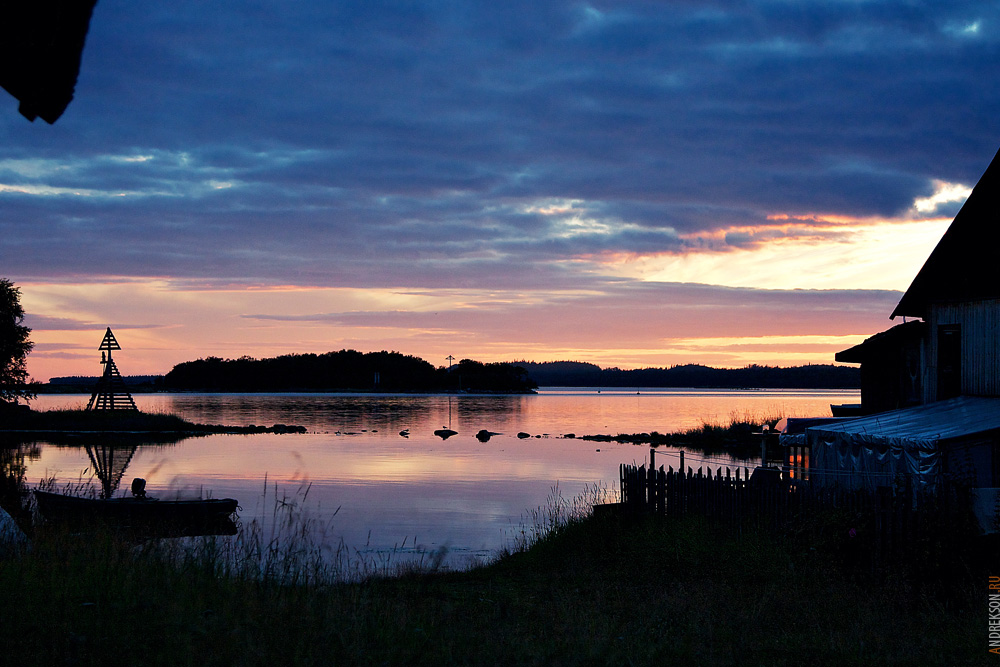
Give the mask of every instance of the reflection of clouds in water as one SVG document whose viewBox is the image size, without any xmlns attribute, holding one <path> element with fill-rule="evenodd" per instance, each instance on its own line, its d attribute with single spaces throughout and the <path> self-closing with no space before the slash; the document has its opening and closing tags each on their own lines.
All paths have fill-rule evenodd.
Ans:
<svg viewBox="0 0 1000 667">
<path fill-rule="evenodd" d="M 234 498 L 241 502 L 240 521 L 246 526 L 256 518 L 267 530 L 275 521 L 275 502 L 294 503 L 321 542 L 336 546 L 342 540 L 353 552 L 390 553 L 407 538 L 405 551 L 415 556 L 447 546 L 449 564 L 463 555 L 500 549 L 526 513 L 545 505 L 555 483 L 569 500 L 597 482 L 616 488 L 620 463 L 643 463 L 649 448 L 615 443 L 592 443 L 556 437 L 556 433 L 609 434 L 680 430 L 692 419 L 724 419 L 734 411 L 759 411 L 781 403 L 793 414 L 828 412 L 830 404 L 856 401 L 856 392 L 712 392 L 646 391 L 641 394 L 572 390 L 530 396 L 406 395 L 352 396 L 344 395 L 252 396 L 206 395 L 137 395 L 141 409 L 176 412 L 193 421 L 203 421 L 177 407 L 188 405 L 217 414 L 216 423 L 237 423 L 251 413 L 256 423 L 293 423 L 304 421 L 282 411 L 290 405 L 317 424 L 330 424 L 331 416 L 355 422 L 352 436 L 336 435 L 329 426 L 303 434 L 210 435 L 163 446 L 142 444 L 129 464 L 129 476 L 146 477 L 148 494 L 157 498 L 197 497 Z M 53 473 L 61 482 L 74 479 L 88 464 L 82 447 L 56 447 L 41 442 L 39 459 L 26 461 L 28 483 Z M 456 434 L 445 441 L 432 432 L 449 422 L 449 405 Z M 673 451 L 657 450 L 657 462 L 675 466 Z M 481 444 L 474 435 L 482 429 L 500 434 Z M 554 435 L 546 438 L 518 438 L 517 432 Z M 409 439 L 398 436 L 403 428 L 409 429 Z"/>
<path fill-rule="evenodd" d="M 602 394 L 595 389 L 544 389 L 537 395 L 413 395 L 301 394 L 297 395 L 169 394 L 142 394 L 134 396 L 142 411 L 175 413 L 193 422 L 240 425 L 285 423 L 304 426 L 310 433 L 351 433 L 398 439 L 399 431 L 407 430 L 412 440 L 446 427 L 470 437 L 482 429 L 514 433 L 520 431 L 557 436 L 565 433 L 588 434 L 611 434 L 655 431 L 670 432 L 728 420 L 732 414 L 770 414 L 780 412 L 786 416 L 812 416 L 828 414 L 830 403 L 857 402 L 857 392 L 827 392 L 692 390 L 685 389 L 628 391 L 604 388 Z M 50 409 L 66 399 L 44 395 L 37 400 L 40 409 Z"/>
</svg>

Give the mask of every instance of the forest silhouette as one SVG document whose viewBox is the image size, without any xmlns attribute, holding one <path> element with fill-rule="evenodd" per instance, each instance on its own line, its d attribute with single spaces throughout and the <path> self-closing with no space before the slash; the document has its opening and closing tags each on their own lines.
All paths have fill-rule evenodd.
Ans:
<svg viewBox="0 0 1000 667">
<path fill-rule="evenodd" d="M 437 367 L 418 357 L 385 351 L 364 353 L 353 350 L 341 350 L 322 354 L 295 354 L 263 359 L 244 357 L 236 359 L 207 358 L 177 364 L 164 378 L 163 387 L 168 390 L 189 390 L 235 392 L 290 391 L 332 391 L 337 390 L 403 392 L 450 391 L 528 392 L 537 387 L 522 367 L 504 363 L 483 363 L 465 358 L 449 368 Z"/>
<path fill-rule="evenodd" d="M 320 354 L 291 354 L 262 360 L 246 356 L 235 359 L 212 357 L 177 364 L 163 379 L 161 389 L 177 391 L 259 392 L 264 391 L 351 391 L 422 392 L 445 391 L 524 392 L 543 386 L 626 388 L 637 387 L 854 389 L 860 387 L 860 371 L 857 367 L 829 365 L 810 365 L 785 368 L 755 365 L 732 369 L 693 365 L 637 369 L 601 368 L 593 363 L 571 361 L 535 362 L 524 361 L 484 363 L 465 358 L 450 367 L 437 367 L 418 357 L 385 351 L 364 353 L 352 349 Z"/>
</svg>

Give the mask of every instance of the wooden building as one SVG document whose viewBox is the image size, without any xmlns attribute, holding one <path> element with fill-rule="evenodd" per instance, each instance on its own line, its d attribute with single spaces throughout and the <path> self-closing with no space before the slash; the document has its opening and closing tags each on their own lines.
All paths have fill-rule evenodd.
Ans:
<svg viewBox="0 0 1000 667">
<path fill-rule="evenodd" d="M 974 509 L 984 532 L 1000 532 L 1000 264 L 997 260 L 1000 235 L 1000 155 L 999 151 L 889 317 L 904 317 L 904 322 L 835 355 L 837 361 L 861 364 L 861 416 L 807 425 L 801 433 L 785 432 L 780 439 L 788 454 L 786 468 L 815 485 L 860 488 L 894 487 L 902 482 L 932 494 L 944 486 L 957 485 L 969 489 L 974 499 Z"/>
<path fill-rule="evenodd" d="M 1000 155 L 999 151 L 946 232 L 922 267 L 890 316 L 915 319 L 868 338 L 862 344 L 836 354 L 836 361 L 861 363 L 863 414 L 869 414 L 963 396 L 1000 397 L 1000 250 Z"/>
<path fill-rule="evenodd" d="M 857 363 L 861 364 L 861 407 L 855 411 L 860 415 L 870 414 L 923 404 L 923 364 L 926 324 L 921 321 L 910 321 L 875 335 L 856 346 L 836 354 L 835 359 L 840 362 Z"/>
</svg>

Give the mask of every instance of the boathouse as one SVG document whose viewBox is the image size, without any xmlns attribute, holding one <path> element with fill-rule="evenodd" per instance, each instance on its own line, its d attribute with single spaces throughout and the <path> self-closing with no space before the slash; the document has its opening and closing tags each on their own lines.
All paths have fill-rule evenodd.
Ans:
<svg viewBox="0 0 1000 667">
<path fill-rule="evenodd" d="M 1000 155 L 999 151 L 889 317 L 902 317 L 905 321 L 835 355 L 836 361 L 861 364 L 861 416 L 807 427 L 803 435 L 785 439 L 786 446 L 801 447 L 804 439 L 810 482 L 870 489 L 904 482 L 929 492 L 953 483 L 972 489 L 982 527 L 988 531 L 997 531 L 1000 490 L 1000 278 L 997 274 L 997 249 L 1000 238 Z"/>
<path fill-rule="evenodd" d="M 940 241 L 916 276 L 890 316 L 914 319 L 875 335 L 859 345 L 834 355 L 837 361 L 861 364 L 862 386 L 862 412 L 869 414 L 963 396 L 1000 397 L 1000 278 L 997 259 L 1000 239 L 1000 155 L 999 151 Z"/>
</svg>

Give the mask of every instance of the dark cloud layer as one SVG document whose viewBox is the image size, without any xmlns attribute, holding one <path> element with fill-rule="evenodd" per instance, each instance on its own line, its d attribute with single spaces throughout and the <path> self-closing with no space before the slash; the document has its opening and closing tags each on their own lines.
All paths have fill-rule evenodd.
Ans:
<svg viewBox="0 0 1000 667">
<path fill-rule="evenodd" d="M 28 125 L 16 112 L 14 99 L 0 100 L 0 260 L 6 275 L 77 278 L 101 274 L 307 285 L 518 288 L 578 286 L 590 279 L 556 263 L 616 253 L 637 254 L 745 247 L 771 235 L 800 231 L 716 232 L 762 224 L 771 213 L 891 217 L 932 192 L 934 179 L 973 184 L 1000 143 L 1000 87 L 996 86 L 1000 8 L 988 2 L 728 3 L 595 2 L 495 3 L 425 2 L 159 3 L 101 0 L 93 16 L 75 101 L 55 127 Z"/>
</svg>

